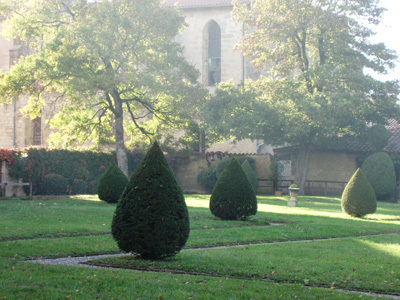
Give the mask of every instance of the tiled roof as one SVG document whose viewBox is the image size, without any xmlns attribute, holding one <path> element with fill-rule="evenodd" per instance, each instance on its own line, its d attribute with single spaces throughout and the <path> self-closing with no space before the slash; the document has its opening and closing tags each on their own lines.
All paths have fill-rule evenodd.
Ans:
<svg viewBox="0 0 400 300">
<path fill-rule="evenodd" d="M 395 120 L 396 119 L 392 119 L 388 121 L 388 125 L 386 125 L 386 128 L 393 133 L 396 132 L 400 131 L 400 126 L 399 121 Z"/>
<path fill-rule="evenodd" d="M 322 144 L 315 147 L 315 150 L 324 151 L 346 152 L 357 153 L 370 153 L 376 151 L 366 141 L 349 138 L 345 136 L 341 135 L 341 136 L 328 140 Z M 400 154 L 400 124 L 398 120 L 390 119 L 386 127 L 392 134 L 387 146 L 382 150 L 388 153 L 396 153 Z M 281 147 L 273 149 L 274 153 L 289 153 L 294 151 L 298 149 L 298 146 L 289 146 L 285 147 Z"/>
<path fill-rule="evenodd" d="M 384 151 L 390 153 L 396 153 L 400 154 L 400 132 L 398 129 L 392 136 L 389 141 L 388 145 L 384 148 Z"/>
<path fill-rule="evenodd" d="M 190 8 L 211 7 L 232 6 L 232 0 L 166 0 L 164 4 L 167 6 L 172 6 L 176 4 L 179 8 Z M 245 3 L 250 3 L 250 0 L 240 0 L 240 2 Z"/>
<path fill-rule="evenodd" d="M 316 151 L 327 151 L 338 152 L 365 153 L 374 152 L 374 149 L 367 143 L 363 141 L 353 139 L 345 137 L 340 137 L 336 138 L 333 138 L 327 141 L 320 145 L 315 146 L 314 149 Z M 297 150 L 300 147 L 296 146 L 286 146 L 288 147 L 273 148 L 274 153 L 290 153 Z"/>
</svg>

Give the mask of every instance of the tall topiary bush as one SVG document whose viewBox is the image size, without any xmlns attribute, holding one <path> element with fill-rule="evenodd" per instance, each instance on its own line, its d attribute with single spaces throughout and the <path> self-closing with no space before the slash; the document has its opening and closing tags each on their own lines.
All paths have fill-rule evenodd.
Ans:
<svg viewBox="0 0 400 300">
<path fill-rule="evenodd" d="M 189 219 L 188 212 L 183 194 L 158 144 L 155 143 L 132 176 L 117 206 L 112 223 L 112 233 L 120 249 L 127 252 L 134 252 L 146 259 L 157 259 L 174 255 L 182 249 L 189 236 Z"/>
<path fill-rule="evenodd" d="M 210 209 L 213 215 L 222 219 L 229 220 L 235 220 L 244 219 L 248 216 L 257 214 L 257 200 L 254 191 L 241 166 L 238 161 L 234 158 L 228 164 L 217 180 L 210 199 Z"/>
<path fill-rule="evenodd" d="M 243 170 L 247 177 L 255 193 L 256 194 L 257 194 L 258 188 L 258 180 L 257 176 L 255 172 L 251 166 L 247 159 L 242 163 L 241 167 L 242 165 Z"/>
<path fill-rule="evenodd" d="M 98 190 L 98 197 L 103 200 L 109 203 L 116 203 L 120 197 L 126 186 L 128 182 L 128 180 L 126 176 L 117 165 L 113 162 L 105 172 L 102 176 L 99 181 Z"/>
<path fill-rule="evenodd" d="M 372 187 L 369 183 L 366 177 L 363 173 L 361 169 L 358 169 L 352 177 L 343 192 L 341 202 L 342 207 L 343 211 L 352 216 L 357 217 L 361 217 L 365 215 L 374 213 L 376 211 L 377 205 L 376 199 L 374 191 Z"/>
<path fill-rule="evenodd" d="M 381 201 L 385 201 L 390 200 L 394 193 L 396 186 L 396 176 L 393 162 L 388 154 L 383 152 L 379 152 L 371 155 L 367 157 L 363 163 L 361 168 L 367 179 L 371 185 L 375 192 L 377 200 Z"/>
</svg>

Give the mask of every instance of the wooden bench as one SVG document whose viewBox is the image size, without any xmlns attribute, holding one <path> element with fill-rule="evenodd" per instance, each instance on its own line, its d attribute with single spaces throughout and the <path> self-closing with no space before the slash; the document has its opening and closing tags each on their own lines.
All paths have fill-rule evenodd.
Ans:
<svg viewBox="0 0 400 300">
<path fill-rule="evenodd" d="M 0 188 L 3 188 L 4 186 L 4 196 L 6 196 L 6 191 L 7 187 L 22 186 L 30 186 L 29 193 L 29 198 L 32 198 L 32 188 L 33 190 L 32 183 L 30 182 L 21 182 L 17 183 L 9 182 L 3 182 L 1 183 L 0 184 Z"/>
</svg>

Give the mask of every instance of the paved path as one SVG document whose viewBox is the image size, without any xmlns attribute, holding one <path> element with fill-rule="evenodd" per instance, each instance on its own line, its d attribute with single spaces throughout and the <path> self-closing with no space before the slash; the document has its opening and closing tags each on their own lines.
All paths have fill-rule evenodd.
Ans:
<svg viewBox="0 0 400 300">
<path fill-rule="evenodd" d="M 39 263 L 49 265 L 63 265 L 83 267 L 89 268 L 112 269 L 118 269 L 116 268 L 104 267 L 85 264 L 82 263 L 89 261 L 107 257 L 127 256 L 132 254 L 121 253 L 119 254 L 110 254 L 89 256 L 77 257 L 52 258 L 41 258 L 28 261 L 34 263 Z M 279 243 L 291 243 L 310 242 L 325 241 L 341 239 L 370 237 L 372 236 L 389 235 L 387 234 L 375 234 L 373 235 L 345 237 L 326 238 L 306 240 L 287 241 L 264 243 L 254 244 L 250 244 L 227 246 L 222 246 L 202 248 L 185 249 L 181 251 L 195 251 L 211 249 L 220 249 L 236 247 L 245 247 L 252 246 L 267 245 Z M 373 297 L 391 299 L 400 299 L 400 295 L 374 293 L 357 291 L 358 290 L 349 290 L 337 289 L 335 290 L 346 292 L 352 292 L 360 294 Z M 325 289 L 329 289 L 322 287 L 312 287 L 314 288 Z M 214 275 L 208 274 L 202 274 L 209 277 Z M 271 282 L 279 283 L 272 280 L 267 280 Z M 394 235 L 399 233 L 390 233 Z"/>
</svg>

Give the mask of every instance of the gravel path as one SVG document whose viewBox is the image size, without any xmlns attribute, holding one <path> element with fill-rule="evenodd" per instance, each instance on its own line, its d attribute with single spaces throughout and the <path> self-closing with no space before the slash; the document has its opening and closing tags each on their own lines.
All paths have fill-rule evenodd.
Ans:
<svg viewBox="0 0 400 300">
<path fill-rule="evenodd" d="M 89 256 L 77 257 L 69 257 L 50 259 L 52 258 L 42 258 L 31 260 L 29 262 L 42 264 L 49 265 L 62 265 L 84 267 L 88 268 L 109 269 L 118 269 L 115 268 L 96 266 L 85 264 L 82 263 L 101 258 L 112 257 L 125 256 L 132 255 L 128 253 L 121 253 L 119 254 L 110 254 Z M 219 249 L 235 247 L 244 247 L 270 244 L 281 243 L 293 243 L 306 242 L 325 241 L 337 239 L 350 238 L 356 238 L 354 237 L 340 237 L 336 238 L 332 238 L 318 239 L 308 240 L 286 241 L 269 243 L 265 243 L 245 245 L 223 246 L 203 248 L 189 249 L 185 249 L 181 251 L 196 251 L 210 249 Z M 366 292 L 363 292 L 355 290 L 347 290 L 337 289 L 335 290 L 346 292 L 352 292 L 364 295 L 378 298 L 393 299 L 400 299 L 400 295 L 386 294 L 382 294 Z M 362 236 L 356 237 L 367 237 L 372 235 Z M 327 289 L 322 287 L 313 287 L 316 288 L 320 288 Z M 398 234 L 397 232 L 392 234 Z M 383 234 L 377 234 L 380 235 L 385 235 Z"/>
</svg>

